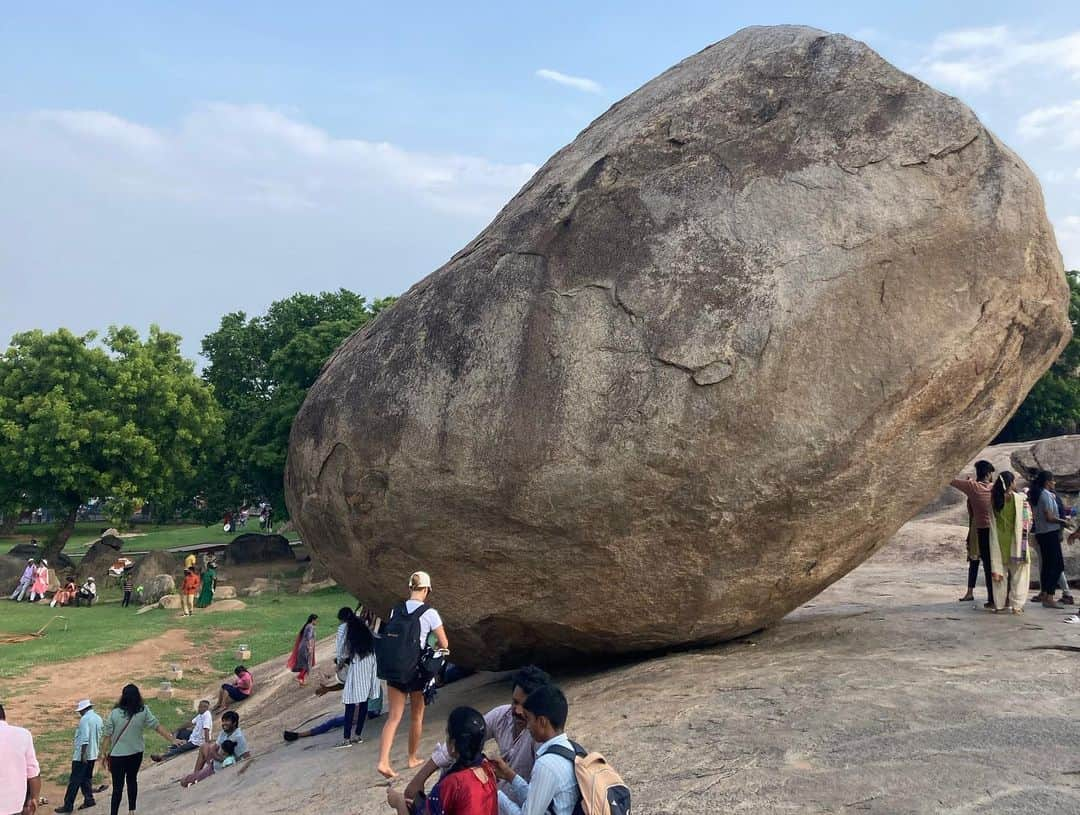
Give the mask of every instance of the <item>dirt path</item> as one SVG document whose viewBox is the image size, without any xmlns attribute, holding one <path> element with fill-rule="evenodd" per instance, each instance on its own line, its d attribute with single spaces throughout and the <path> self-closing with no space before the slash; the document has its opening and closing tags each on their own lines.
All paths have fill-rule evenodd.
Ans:
<svg viewBox="0 0 1080 815">
<path fill-rule="evenodd" d="M 177 628 L 138 643 L 124 650 L 85 657 L 60 664 L 51 664 L 35 670 L 32 676 L 5 682 L 5 706 L 9 720 L 32 730 L 38 743 L 39 758 L 43 766 L 43 795 L 53 804 L 60 805 L 64 790 L 53 782 L 54 770 L 70 757 L 69 741 L 62 741 L 63 747 L 53 748 L 51 735 L 58 731 L 73 734 L 77 722 L 73 711 L 76 701 L 89 697 L 103 716 L 111 709 L 124 685 L 131 682 L 139 685 L 148 700 L 157 697 L 159 690 L 158 679 L 168 673 L 172 662 L 179 662 L 187 675 L 208 673 L 211 667 L 203 654 L 193 646 L 186 630 Z M 174 659 L 178 653 L 184 656 L 181 660 Z"/>
</svg>

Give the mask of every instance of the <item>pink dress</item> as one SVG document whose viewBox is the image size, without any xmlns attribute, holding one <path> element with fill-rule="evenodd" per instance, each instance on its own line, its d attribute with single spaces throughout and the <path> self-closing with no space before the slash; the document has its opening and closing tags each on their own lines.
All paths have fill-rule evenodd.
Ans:
<svg viewBox="0 0 1080 815">
<path fill-rule="evenodd" d="M 49 572 L 48 568 L 43 566 L 35 570 L 35 576 L 32 591 L 42 596 L 48 590 L 49 582 Z"/>
</svg>

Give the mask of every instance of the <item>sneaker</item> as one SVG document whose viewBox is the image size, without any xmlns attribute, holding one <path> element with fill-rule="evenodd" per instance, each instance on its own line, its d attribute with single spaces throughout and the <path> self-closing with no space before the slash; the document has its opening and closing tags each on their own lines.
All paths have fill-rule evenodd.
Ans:
<svg viewBox="0 0 1080 815">
<path fill-rule="evenodd" d="M 983 608 L 986 609 L 994 609 L 995 607 L 993 603 L 989 601 L 987 601 L 987 602 L 983 604 Z"/>
<path fill-rule="evenodd" d="M 81 806 L 77 807 L 80 810 L 88 809 L 96 806 L 96 800 L 85 801 Z"/>
<path fill-rule="evenodd" d="M 363 743 L 363 739 L 359 737 L 354 737 L 350 740 L 350 744 L 357 745 L 357 744 L 361 744 Z"/>
<path fill-rule="evenodd" d="M 286 742 L 292 742 L 296 741 L 300 738 L 297 732 L 287 730 L 283 732 L 283 737 Z"/>
<path fill-rule="evenodd" d="M 354 743 L 350 740 L 343 740 L 341 744 L 334 749 L 350 748 Z"/>
<path fill-rule="evenodd" d="M 71 813 L 75 810 L 62 806 L 61 806 L 54 809 L 54 812 L 59 813 Z"/>
</svg>

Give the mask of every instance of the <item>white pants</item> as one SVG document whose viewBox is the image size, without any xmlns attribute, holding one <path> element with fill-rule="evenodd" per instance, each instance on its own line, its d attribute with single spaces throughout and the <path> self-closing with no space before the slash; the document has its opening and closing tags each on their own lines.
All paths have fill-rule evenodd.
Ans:
<svg viewBox="0 0 1080 815">
<path fill-rule="evenodd" d="M 1009 604 L 1012 609 L 1022 611 L 1027 598 L 1030 580 L 1030 563 L 1009 563 Z"/>
</svg>

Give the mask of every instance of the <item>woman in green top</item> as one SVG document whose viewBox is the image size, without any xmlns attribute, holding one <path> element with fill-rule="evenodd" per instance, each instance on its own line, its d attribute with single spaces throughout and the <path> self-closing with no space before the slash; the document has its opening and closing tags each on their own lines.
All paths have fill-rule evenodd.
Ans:
<svg viewBox="0 0 1080 815">
<path fill-rule="evenodd" d="M 211 605 L 213 598 L 216 580 L 216 561 L 210 560 L 202 576 L 201 591 L 195 603 L 196 607 L 205 608 Z"/>
<path fill-rule="evenodd" d="M 144 735 L 146 730 L 153 729 L 170 742 L 182 746 L 184 742 L 177 739 L 161 725 L 150 709 L 145 706 L 138 687 L 132 683 L 123 688 L 120 699 L 105 721 L 103 730 L 105 735 L 101 749 L 105 765 L 112 775 L 111 815 L 118 815 L 125 781 L 127 785 L 129 813 L 135 813 L 138 793 L 137 776 L 145 750 Z"/>
<path fill-rule="evenodd" d="M 1030 559 L 1029 532 L 1032 522 L 1032 513 L 1025 494 L 1014 490 L 1014 474 L 1003 470 L 994 481 L 991 497 L 1001 569 L 1008 575 L 1007 598 L 998 598 L 995 590 L 996 610 L 1003 610 L 1007 604 L 1014 615 L 1023 613 L 1030 576 Z"/>
</svg>

